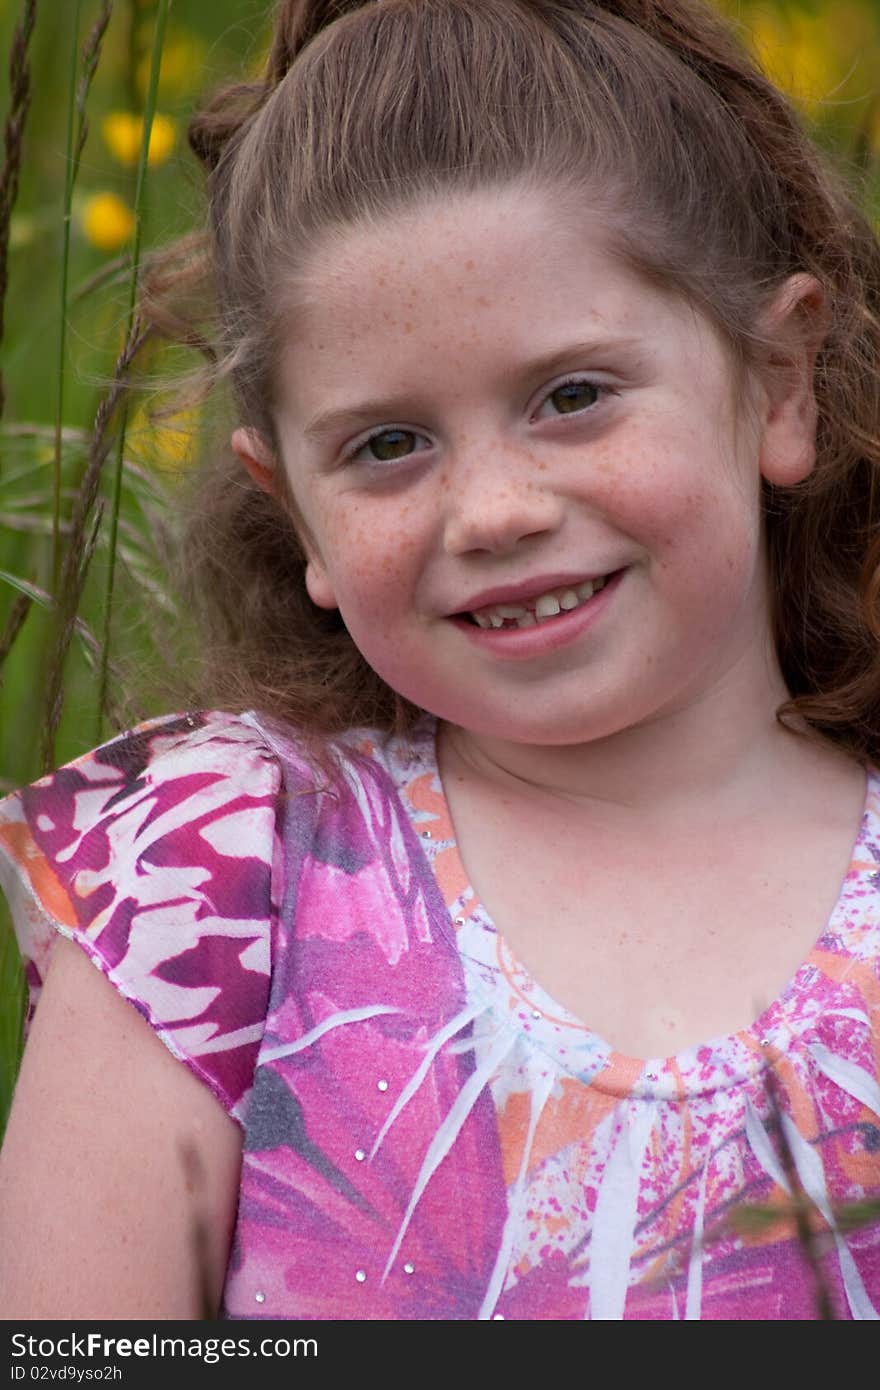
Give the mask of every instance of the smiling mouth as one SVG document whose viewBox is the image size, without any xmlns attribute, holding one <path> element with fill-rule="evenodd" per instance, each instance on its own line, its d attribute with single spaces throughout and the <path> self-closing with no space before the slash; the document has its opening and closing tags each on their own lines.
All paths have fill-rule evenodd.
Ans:
<svg viewBox="0 0 880 1390">
<path fill-rule="evenodd" d="M 587 580 L 578 585 L 557 588 L 518 604 L 497 604 L 457 615 L 461 618 L 483 629 L 529 628 L 552 621 L 562 613 L 571 611 L 588 602 L 618 571 L 593 580 Z"/>
</svg>

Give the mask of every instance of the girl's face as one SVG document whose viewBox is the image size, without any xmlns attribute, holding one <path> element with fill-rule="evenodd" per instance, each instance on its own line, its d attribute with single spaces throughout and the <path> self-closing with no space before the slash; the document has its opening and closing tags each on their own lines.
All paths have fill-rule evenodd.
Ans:
<svg viewBox="0 0 880 1390">
<path fill-rule="evenodd" d="M 307 589 L 316 605 L 339 608 L 352 639 L 384 681 L 418 705 L 474 733 L 534 744 L 567 744 L 599 738 L 703 699 L 723 682 L 766 668 L 770 650 L 760 518 L 760 478 L 793 483 L 810 470 L 813 427 L 810 391 L 758 392 L 748 421 L 737 412 L 730 360 L 711 326 L 679 299 L 664 295 L 615 260 L 590 216 L 563 213 L 549 195 L 515 187 L 457 196 L 390 217 L 373 228 L 350 228 L 315 257 L 280 371 L 279 437 L 283 462 L 307 530 Z M 238 431 L 232 443 L 255 472 L 261 447 L 248 432 Z M 590 596 L 590 580 L 607 581 Z"/>
</svg>

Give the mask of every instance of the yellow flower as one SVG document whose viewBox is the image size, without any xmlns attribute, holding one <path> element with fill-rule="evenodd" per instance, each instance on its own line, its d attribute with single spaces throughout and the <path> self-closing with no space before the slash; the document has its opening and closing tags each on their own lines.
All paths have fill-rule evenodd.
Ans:
<svg viewBox="0 0 880 1390">
<path fill-rule="evenodd" d="M 795 75 L 794 86 L 796 97 L 809 113 L 815 113 L 824 102 L 830 99 L 838 92 L 846 74 L 844 65 L 831 31 L 836 19 L 827 13 L 817 15 L 797 14 L 792 15 L 792 57 Z"/>
<path fill-rule="evenodd" d="M 87 239 L 95 246 L 102 250 L 109 251 L 117 250 L 129 240 L 135 228 L 135 217 L 129 206 L 115 192 L 96 193 L 87 199 L 82 210 L 82 226 Z"/>
<path fill-rule="evenodd" d="M 36 229 L 34 218 L 25 214 L 12 214 L 10 222 L 10 249 L 18 249 L 30 245 L 34 240 Z"/>
<path fill-rule="evenodd" d="M 202 81 L 207 47 L 204 41 L 196 35 L 183 31 L 178 31 L 167 36 L 162 52 L 158 86 L 161 99 L 167 100 L 191 93 Z M 152 23 L 144 27 L 145 50 L 137 71 L 137 83 L 141 94 L 145 95 L 148 87 L 151 64 Z"/>
<path fill-rule="evenodd" d="M 747 22 L 747 37 L 754 53 L 768 77 L 778 86 L 787 91 L 791 90 L 794 74 L 789 45 L 789 35 L 782 16 L 761 11 L 754 15 L 750 15 Z"/>
<path fill-rule="evenodd" d="M 143 135 L 143 117 L 122 111 L 116 111 L 107 115 L 102 124 L 102 134 L 106 145 L 119 162 L 127 166 L 134 166 L 139 159 Z M 176 126 L 170 118 L 157 112 L 154 116 L 151 128 L 147 162 L 152 166 L 163 163 L 173 150 L 176 140 Z"/>
<path fill-rule="evenodd" d="M 834 5 L 826 4 L 813 11 L 778 6 L 772 9 L 763 4 L 746 6 L 739 15 L 739 30 L 743 32 L 770 79 L 788 93 L 807 116 L 822 119 L 847 102 L 863 100 L 874 88 L 873 70 L 880 32 L 873 6 L 836 0 Z"/>
<path fill-rule="evenodd" d="M 198 442 L 200 423 L 200 411 L 197 406 L 185 407 L 175 411 L 173 415 L 154 418 L 148 403 L 143 402 L 134 413 L 128 433 L 133 455 L 145 466 L 176 473 L 190 466 L 193 462 Z"/>
</svg>

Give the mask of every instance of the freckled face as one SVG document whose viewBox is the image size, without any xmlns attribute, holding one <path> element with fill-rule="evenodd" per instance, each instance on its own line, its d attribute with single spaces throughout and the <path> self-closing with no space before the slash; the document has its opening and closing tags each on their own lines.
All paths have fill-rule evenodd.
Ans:
<svg viewBox="0 0 880 1390">
<path fill-rule="evenodd" d="M 613 259 L 588 215 L 568 216 L 544 193 L 512 188 L 464 195 L 389 217 L 374 228 L 351 228 L 313 259 L 282 367 L 278 428 L 284 465 L 311 538 L 308 589 L 317 605 L 337 608 L 365 658 L 391 686 L 433 713 L 476 733 L 536 744 L 565 744 L 601 737 L 699 699 L 734 666 L 765 661 L 766 591 L 760 535 L 762 440 L 757 426 L 736 426 L 731 369 L 718 337 L 689 307 L 647 285 Z M 620 572 L 586 623 L 579 608 L 514 632 L 476 627 L 465 614 L 513 598 L 527 605 L 543 592 L 564 593 L 582 579 Z"/>
</svg>

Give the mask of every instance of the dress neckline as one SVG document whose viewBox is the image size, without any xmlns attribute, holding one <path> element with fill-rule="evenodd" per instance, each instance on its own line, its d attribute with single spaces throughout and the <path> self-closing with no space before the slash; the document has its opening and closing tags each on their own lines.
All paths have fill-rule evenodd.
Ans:
<svg viewBox="0 0 880 1390">
<path fill-rule="evenodd" d="M 861 921 L 867 911 L 874 922 L 880 914 L 880 772 L 865 763 L 865 792 L 859 825 L 836 901 L 813 947 L 779 994 L 750 1025 L 734 1033 L 716 1036 L 666 1057 L 640 1058 L 621 1053 L 549 993 L 521 962 L 475 893 L 461 856 L 437 757 L 437 719 L 428 715 L 406 739 L 391 738 L 384 748 L 389 766 L 429 864 L 444 891 L 451 926 L 464 965 L 473 978 L 475 990 L 560 1069 L 601 1091 L 618 1096 L 673 1099 L 732 1087 L 757 1076 L 787 1052 L 795 1040 L 807 1034 L 832 1002 L 828 997 L 817 1010 L 817 979 L 827 981 L 826 995 L 844 988 L 843 979 L 833 980 L 824 968 L 831 956 L 855 956 L 864 933 Z M 424 795 L 426 777 L 430 783 L 430 796 Z"/>
</svg>

